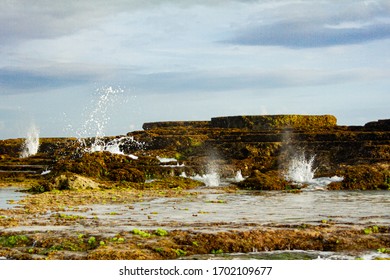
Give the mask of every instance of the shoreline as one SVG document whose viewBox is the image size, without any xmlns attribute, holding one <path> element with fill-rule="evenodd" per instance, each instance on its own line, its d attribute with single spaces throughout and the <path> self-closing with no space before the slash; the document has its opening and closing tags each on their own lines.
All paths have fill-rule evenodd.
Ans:
<svg viewBox="0 0 390 280">
<path fill-rule="evenodd" d="M 152 221 L 161 214 L 145 209 L 145 218 L 149 220 L 148 224 L 133 221 L 121 212 L 107 212 L 113 209 L 108 208 L 100 214 L 90 208 L 94 205 L 118 206 L 136 211 L 137 203 L 142 203 L 145 207 L 157 199 L 171 198 L 178 202 L 177 207 L 181 207 L 179 201 L 194 200 L 203 194 L 197 188 L 189 190 L 166 190 L 160 188 L 146 190 L 122 189 L 114 189 L 95 191 L 55 191 L 28 195 L 20 202 L 18 207 L 8 210 L 0 209 L 0 256 L 10 259 L 121 259 L 198 259 L 202 256 L 211 258 L 236 253 L 247 253 L 272 251 L 276 253 L 286 250 L 292 253 L 296 250 L 331 252 L 343 255 L 357 256 L 382 251 L 381 259 L 390 259 L 390 225 L 367 222 L 363 224 L 341 224 L 331 219 L 307 223 L 287 224 L 280 223 L 226 222 L 170 222 L 164 223 Z M 236 191 L 228 187 L 217 190 L 219 195 Z M 195 215 L 201 216 L 213 215 L 212 213 L 200 212 Z M 298 196 L 302 194 L 286 193 L 285 196 Z M 271 198 L 276 192 L 266 192 Z M 211 202 L 203 201 L 205 206 Z M 217 200 L 210 203 L 222 203 Z"/>
</svg>

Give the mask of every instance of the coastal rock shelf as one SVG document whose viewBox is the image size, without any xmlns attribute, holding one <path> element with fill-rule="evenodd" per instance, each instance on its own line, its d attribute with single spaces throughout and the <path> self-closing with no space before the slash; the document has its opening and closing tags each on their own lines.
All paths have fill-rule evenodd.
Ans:
<svg viewBox="0 0 390 280">
<path fill-rule="evenodd" d="M 280 168 L 287 163 L 287 158 L 299 152 L 303 152 L 308 156 L 315 156 L 315 165 L 318 175 L 324 175 L 334 173 L 345 165 L 376 164 L 388 164 L 390 160 L 390 141 L 389 120 L 381 120 L 369 123 L 363 126 L 338 126 L 336 118 L 330 115 L 317 116 L 297 115 L 275 115 L 271 116 L 243 116 L 221 117 L 212 118 L 211 121 L 165 122 L 144 123 L 144 131 L 128 133 L 140 141 L 147 141 L 149 150 L 163 150 L 167 153 L 174 154 L 179 158 L 183 158 L 192 165 L 196 165 L 196 161 L 202 158 L 217 158 L 225 160 L 225 167 L 230 166 L 227 171 L 231 173 L 231 169 L 239 169 L 248 176 L 254 168 L 265 171 Z"/>
<path fill-rule="evenodd" d="M 359 257 L 369 251 L 378 254 L 375 258 L 390 258 L 389 220 L 390 160 L 390 120 L 373 121 L 363 126 L 339 126 L 334 116 L 275 115 L 271 116 L 243 116 L 217 117 L 207 121 L 178 121 L 145 123 L 142 130 L 118 136 L 83 138 L 39 138 L 39 150 L 26 157 L 20 157 L 25 139 L 0 140 L 0 186 L 4 192 L 11 194 L 0 209 L 0 259 L 167 259 L 208 257 L 217 253 L 244 253 L 287 250 L 298 250 L 340 253 L 347 257 Z M 28 189 L 21 201 L 15 201 L 15 191 L 23 187 Z M 350 190 L 368 190 L 356 192 Z"/>
<path fill-rule="evenodd" d="M 173 121 L 144 123 L 143 130 L 130 132 L 125 136 L 105 137 L 98 140 L 107 143 L 127 137 L 127 141 L 117 145 L 123 155 L 131 154 L 134 158 L 112 159 L 106 156 L 100 168 L 109 175 L 105 176 L 98 172 L 100 178 L 130 178 L 128 170 L 138 170 L 150 178 L 160 178 L 180 174 L 184 172 L 188 175 L 206 174 L 211 164 L 221 177 L 233 177 L 238 170 L 245 176 L 251 176 L 254 171 L 264 173 L 273 171 L 272 175 L 281 176 L 276 171 L 284 171 L 292 157 L 302 154 L 306 157 L 315 157 L 313 168 L 316 170 L 316 176 L 325 176 L 342 175 L 348 171 L 351 177 L 351 166 L 362 167 L 376 170 L 381 177 L 373 188 L 385 188 L 390 186 L 389 172 L 390 154 L 390 120 L 381 120 L 370 122 L 363 126 L 338 126 L 336 117 L 329 115 L 261 115 L 257 116 L 237 116 L 215 117 L 208 121 Z M 51 169 L 64 171 L 84 170 L 79 175 L 96 174 L 88 171 L 88 166 L 96 166 L 87 163 L 88 159 L 84 159 L 82 168 L 73 166 L 85 151 L 80 148 L 81 139 L 71 138 L 41 138 L 38 154 L 27 158 L 19 158 L 23 139 L 0 140 L 0 177 L 4 179 L 24 176 L 35 177 L 33 170 L 38 177 L 43 170 Z M 58 164 L 67 160 L 67 168 L 57 169 Z M 158 158 L 173 159 L 173 163 L 160 162 Z M 93 143 L 96 139 L 83 139 L 83 143 Z M 119 164 L 111 164 L 117 160 Z M 23 170 L 31 174 L 23 174 Z M 357 173 L 357 178 L 362 177 Z M 96 161 L 92 156 L 91 160 Z"/>
<path fill-rule="evenodd" d="M 238 116 L 216 117 L 212 118 L 211 121 L 180 121 L 144 123 L 143 129 L 147 130 L 159 128 L 185 127 L 192 128 L 202 128 L 206 127 L 217 128 L 233 128 L 253 130 L 259 131 L 264 130 L 284 129 L 288 128 L 297 129 L 314 129 L 335 127 L 337 122 L 336 118 L 331 115 L 324 115 L 320 116 L 312 115 L 252 115 L 248 116 Z"/>
</svg>

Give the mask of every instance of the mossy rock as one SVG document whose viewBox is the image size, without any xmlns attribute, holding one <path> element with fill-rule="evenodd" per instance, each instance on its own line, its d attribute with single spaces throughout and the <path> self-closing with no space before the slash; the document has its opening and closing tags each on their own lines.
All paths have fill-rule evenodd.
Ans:
<svg viewBox="0 0 390 280">
<path fill-rule="evenodd" d="M 19 139 L 14 139 L 0 140 L 0 154 L 3 155 L 7 155 L 11 157 L 16 157 L 17 159 L 20 155 L 24 141 L 24 139 L 18 138 Z"/>
<path fill-rule="evenodd" d="M 85 177 L 77 174 L 67 172 L 60 175 L 53 177 L 49 180 L 42 181 L 38 184 L 32 187 L 29 191 L 36 192 L 42 192 L 56 190 L 79 190 L 96 189 L 100 189 L 100 184 L 90 178 Z"/>
<path fill-rule="evenodd" d="M 336 127 L 337 123 L 336 117 L 329 115 L 255 115 L 251 116 L 239 116 L 219 117 L 211 119 L 211 127 L 228 128 L 236 128 L 256 130 L 263 130 L 284 129 L 288 128 L 293 129 L 305 130 L 310 129 L 326 129 Z"/>
<path fill-rule="evenodd" d="M 263 173 L 258 170 L 254 170 L 250 176 L 246 179 L 238 184 L 239 187 L 244 189 L 259 190 L 285 190 L 288 185 L 288 181 L 284 180 L 278 171 L 270 171 Z"/>
<path fill-rule="evenodd" d="M 109 173 L 107 177 L 111 180 L 114 181 L 138 182 L 143 182 L 145 177 L 144 173 L 136 168 L 125 167 L 123 168 L 118 168 L 113 170 Z"/>
<path fill-rule="evenodd" d="M 136 168 L 133 160 L 127 156 L 123 155 L 112 154 L 108 152 L 96 152 L 91 154 L 85 153 L 82 157 L 73 160 L 68 158 L 63 159 L 56 164 L 53 169 L 53 174 L 58 175 L 64 172 L 70 172 L 93 178 L 100 180 L 117 181 L 140 182 L 144 182 L 145 178 L 144 173 Z"/>
<path fill-rule="evenodd" d="M 383 165 L 377 164 L 379 165 L 365 165 L 347 166 L 337 172 L 337 175 L 343 177 L 343 181 L 339 182 L 334 182 L 329 185 L 327 189 L 334 190 L 390 190 L 390 169 L 388 165 L 382 164 Z"/>
<path fill-rule="evenodd" d="M 143 124 L 143 128 L 144 130 L 148 130 L 162 128 L 184 128 L 188 129 L 195 128 L 205 128 L 209 127 L 210 123 L 209 121 L 166 121 L 164 122 L 155 122 L 145 123 Z"/>
</svg>

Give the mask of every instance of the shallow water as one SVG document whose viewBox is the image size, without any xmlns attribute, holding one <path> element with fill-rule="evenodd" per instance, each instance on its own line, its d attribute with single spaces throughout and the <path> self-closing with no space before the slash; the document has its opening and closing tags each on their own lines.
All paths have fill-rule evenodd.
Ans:
<svg viewBox="0 0 390 280">
<path fill-rule="evenodd" d="M 386 191 L 305 191 L 300 193 L 240 191 L 233 193 L 226 193 L 217 188 L 201 188 L 196 195 L 183 198 L 158 198 L 148 201 L 130 204 L 98 205 L 85 206 L 88 210 L 82 214 L 91 217 L 98 217 L 100 221 L 109 220 L 121 226 L 141 226 L 147 228 L 162 226 L 166 228 L 179 227 L 183 229 L 187 228 L 208 229 L 216 228 L 214 224 L 218 224 L 218 229 L 239 227 L 243 225 L 302 224 L 320 224 L 324 222 L 333 222 L 346 225 L 355 224 L 360 225 L 371 224 L 390 225 L 390 193 Z"/>
<path fill-rule="evenodd" d="M 18 191 L 22 189 L 12 187 L 8 187 L 6 188 L 0 188 L 0 209 L 9 209 L 14 208 L 18 206 L 17 201 L 21 200 L 26 194 Z"/>
<path fill-rule="evenodd" d="M 167 228 L 178 227 L 183 228 L 212 228 L 214 224 L 219 224 L 218 229 L 239 227 L 241 225 L 304 224 L 318 224 L 331 221 L 340 224 L 373 225 L 371 224 L 390 225 L 390 191 L 305 191 L 298 193 L 293 193 L 273 191 L 266 192 L 254 191 L 225 192 L 222 187 L 202 187 L 192 191 L 195 194 L 184 197 L 165 197 L 129 204 L 113 204 L 78 206 L 75 214 L 92 218 L 97 217 L 101 221 L 105 221 L 122 226 L 141 226 L 146 228 L 151 227 L 163 226 Z M 18 191 L 20 188 L 11 187 L 7 188 L 0 188 L 0 209 L 10 209 L 18 206 L 17 201 L 22 199 L 26 194 Z M 73 211 L 65 211 L 70 215 Z"/>
<path fill-rule="evenodd" d="M 161 227 L 167 230 L 177 229 L 203 231 L 207 232 L 228 230 L 233 229 L 244 230 L 261 226 L 284 225 L 317 224 L 325 222 L 333 222 L 339 225 L 390 225 L 390 191 L 303 191 L 299 193 L 293 193 L 273 191 L 238 191 L 228 192 L 222 187 L 202 187 L 190 191 L 187 197 L 164 197 L 136 203 L 120 204 L 105 204 L 80 206 L 72 210 L 68 209 L 65 213 L 69 215 L 75 214 L 89 218 L 72 225 L 30 225 L 8 228 L 7 231 L 68 231 L 83 232 L 87 227 L 89 234 L 98 234 L 110 236 L 122 230 L 129 231 L 135 228 L 150 229 Z M 382 254 L 375 251 L 365 252 L 336 252 L 302 251 L 285 251 L 261 252 L 190 256 L 191 259 L 322 259 L 344 260 L 361 259 L 390 258 L 390 254 Z M 9 200 L 19 201 L 26 193 L 17 192 L 18 188 L 0 188 L 0 209 L 13 208 L 18 204 L 8 204 Z M 39 221 L 49 220 L 53 212 L 49 212 L 38 217 Z M 90 221 L 96 221 L 95 226 L 89 225 Z"/>
<path fill-rule="evenodd" d="M 282 250 L 278 251 L 261 252 L 245 253 L 240 253 L 218 254 L 198 255 L 194 255 L 184 259 L 209 260 L 277 260 L 354 260 L 358 259 L 367 260 L 372 260 L 380 258 L 389 258 L 390 255 L 376 252 L 350 253 L 331 252 L 317 251 L 291 250 Z"/>
</svg>

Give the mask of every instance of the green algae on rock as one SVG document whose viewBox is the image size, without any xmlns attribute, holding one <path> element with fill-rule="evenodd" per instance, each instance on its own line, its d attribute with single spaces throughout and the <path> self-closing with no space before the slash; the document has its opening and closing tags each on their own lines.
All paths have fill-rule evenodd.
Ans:
<svg viewBox="0 0 390 280">
<path fill-rule="evenodd" d="M 342 168 L 338 171 L 338 175 L 344 178 L 341 182 L 334 182 L 329 185 L 328 189 L 333 190 L 390 190 L 390 166 L 387 164 L 377 164 L 371 165 L 363 164 L 365 165 L 346 166 Z"/>
<path fill-rule="evenodd" d="M 265 173 L 261 172 L 258 170 L 254 170 L 248 178 L 241 182 L 237 184 L 240 188 L 246 189 L 257 190 L 265 190 L 269 191 L 274 190 L 284 190 L 290 185 L 287 181 L 283 179 L 280 173 L 276 171 L 269 171 Z"/>
<path fill-rule="evenodd" d="M 257 115 L 253 116 L 240 116 L 218 117 L 211 119 L 211 126 L 221 128 L 237 128 L 255 130 L 267 130 L 288 129 L 286 128 L 299 130 L 302 129 L 306 130 L 317 129 L 327 129 L 336 127 L 337 119 L 331 115 L 325 115 L 321 116 L 317 115 Z"/>
</svg>

